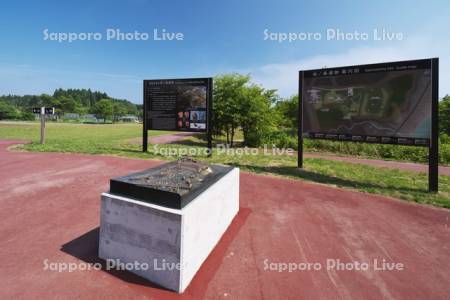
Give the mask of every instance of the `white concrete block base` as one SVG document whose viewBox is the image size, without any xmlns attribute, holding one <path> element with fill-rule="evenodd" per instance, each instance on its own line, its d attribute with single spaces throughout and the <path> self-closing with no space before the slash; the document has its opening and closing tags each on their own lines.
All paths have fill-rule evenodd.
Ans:
<svg viewBox="0 0 450 300">
<path fill-rule="evenodd" d="M 239 169 L 235 168 L 204 191 L 198 197 L 181 209 L 173 209 L 107 193 L 103 193 L 101 199 L 99 257 L 109 262 L 116 262 L 116 268 L 122 267 L 165 288 L 181 293 L 185 290 L 204 261 L 219 241 L 239 210 Z"/>
</svg>

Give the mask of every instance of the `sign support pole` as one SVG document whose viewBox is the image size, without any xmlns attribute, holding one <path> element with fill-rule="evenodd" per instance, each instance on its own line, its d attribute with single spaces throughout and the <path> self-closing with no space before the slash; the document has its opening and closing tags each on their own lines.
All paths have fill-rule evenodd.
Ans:
<svg viewBox="0 0 450 300">
<path fill-rule="evenodd" d="M 212 157 L 212 115 L 213 111 L 212 107 L 213 95 L 212 91 L 213 87 L 213 79 L 211 78 L 209 79 L 208 80 L 208 87 L 207 116 L 207 146 L 209 151 L 208 153 L 208 157 Z"/>
<path fill-rule="evenodd" d="M 303 136 L 302 132 L 303 130 L 302 125 L 303 117 L 302 119 L 303 114 L 302 99 L 302 87 L 303 75 L 303 71 L 300 71 L 299 74 L 298 98 L 298 152 L 297 150 L 298 156 L 298 168 L 303 168 Z"/>
<path fill-rule="evenodd" d="M 143 147 L 142 151 L 145 152 L 147 152 L 148 148 L 148 132 L 147 127 L 148 129 L 147 122 L 147 105 L 145 97 L 145 82 L 144 80 L 143 99 L 143 138 L 142 143 Z"/>
<path fill-rule="evenodd" d="M 438 100 L 439 85 L 438 81 L 439 75 L 439 59 L 434 57 L 431 61 L 432 81 L 432 93 L 431 116 L 431 137 L 429 149 L 429 165 L 428 184 L 428 188 L 429 192 L 438 192 L 438 173 L 439 153 L 438 149 L 439 145 L 439 134 L 438 111 Z"/>
</svg>

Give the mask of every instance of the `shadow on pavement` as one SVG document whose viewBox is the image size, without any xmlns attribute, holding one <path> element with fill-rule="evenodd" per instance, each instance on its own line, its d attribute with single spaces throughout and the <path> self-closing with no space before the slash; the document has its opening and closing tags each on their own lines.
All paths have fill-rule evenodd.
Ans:
<svg viewBox="0 0 450 300">
<path fill-rule="evenodd" d="M 87 263 L 92 264 L 98 263 L 102 265 L 102 270 L 124 281 L 131 283 L 143 285 L 156 288 L 160 288 L 158 285 L 151 283 L 143 278 L 125 270 L 124 271 L 116 270 L 107 270 L 106 265 L 106 261 L 98 257 L 99 233 L 99 227 L 98 227 L 63 245 L 60 250 L 83 261 Z"/>
<path fill-rule="evenodd" d="M 87 263 L 93 264 L 98 263 L 102 265 L 102 271 L 106 272 L 126 282 L 150 288 L 146 291 L 160 299 L 177 297 L 186 298 L 201 299 L 205 292 L 209 283 L 220 266 L 229 246 L 245 223 L 251 212 L 249 208 L 240 207 L 240 211 L 218 243 L 202 265 L 187 289 L 183 294 L 177 294 L 132 273 L 125 270 L 106 270 L 106 261 L 98 257 L 99 233 L 99 227 L 95 228 L 88 232 L 61 246 L 61 251 L 77 258 Z"/>
</svg>

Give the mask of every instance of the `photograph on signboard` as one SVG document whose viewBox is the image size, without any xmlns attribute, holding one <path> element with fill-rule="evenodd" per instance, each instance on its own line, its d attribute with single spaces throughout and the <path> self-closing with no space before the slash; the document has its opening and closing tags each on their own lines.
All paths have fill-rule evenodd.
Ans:
<svg viewBox="0 0 450 300">
<path fill-rule="evenodd" d="M 185 108 L 194 109 L 201 108 L 206 109 L 207 86 L 198 86 L 182 85 L 177 86 L 179 96 L 179 100 L 178 105 Z"/>
<path fill-rule="evenodd" d="M 195 111 L 191 111 L 190 126 L 191 129 L 205 129 L 206 127 L 206 112 L 204 111 L 197 110 Z"/>
</svg>

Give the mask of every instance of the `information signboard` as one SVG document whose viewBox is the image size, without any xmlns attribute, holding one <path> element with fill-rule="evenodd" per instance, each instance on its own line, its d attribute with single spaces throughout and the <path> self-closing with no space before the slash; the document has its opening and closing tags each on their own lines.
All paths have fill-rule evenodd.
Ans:
<svg viewBox="0 0 450 300">
<path fill-rule="evenodd" d="M 144 123 L 143 146 L 143 151 L 147 151 L 147 130 L 153 130 L 183 131 L 192 132 L 206 132 L 208 136 L 208 148 L 211 148 L 211 125 L 212 89 L 212 78 L 190 78 L 186 79 L 168 79 L 144 80 Z"/>
</svg>

